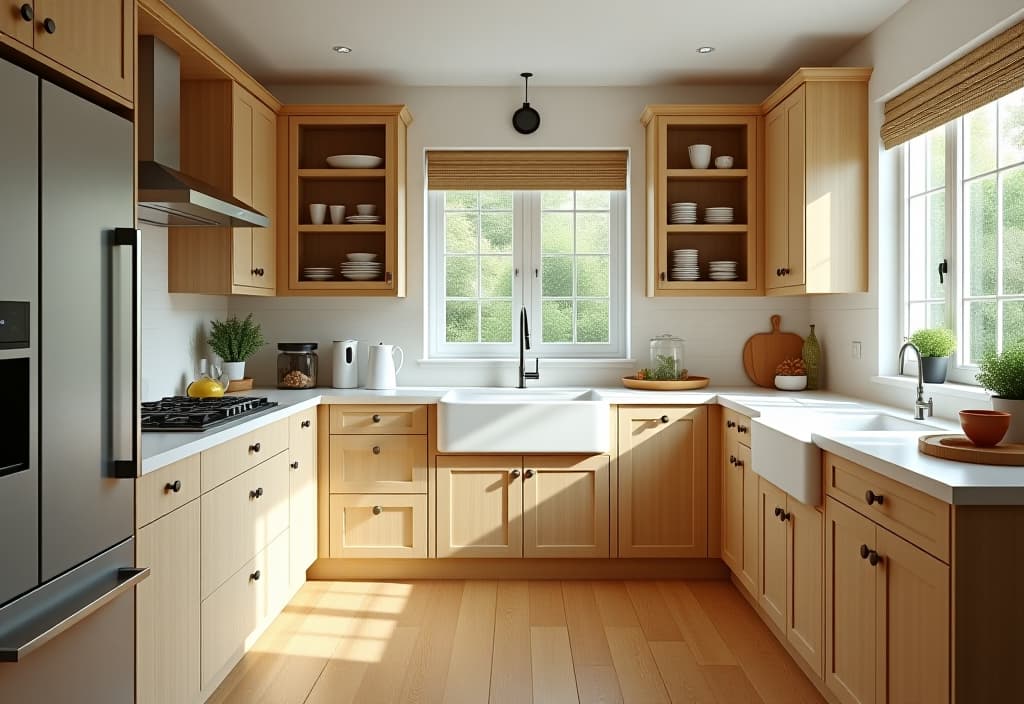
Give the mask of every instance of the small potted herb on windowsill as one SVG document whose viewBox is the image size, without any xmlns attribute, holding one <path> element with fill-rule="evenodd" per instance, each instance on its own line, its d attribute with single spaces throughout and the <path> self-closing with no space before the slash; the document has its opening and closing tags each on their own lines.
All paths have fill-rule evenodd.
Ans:
<svg viewBox="0 0 1024 704">
<path fill-rule="evenodd" d="M 949 358 L 956 349 L 956 337 L 952 331 L 943 327 L 919 329 L 910 336 L 909 341 L 918 348 L 921 358 L 923 381 L 927 383 L 944 383 L 946 379 Z"/>
<path fill-rule="evenodd" d="M 1024 442 L 1024 338 L 1006 347 L 1000 355 L 991 350 L 985 353 L 979 363 L 979 372 L 975 378 L 985 388 L 993 393 L 992 401 L 993 409 L 1009 412 L 1012 416 L 1010 426 L 1004 438 L 1005 442 Z"/>
<path fill-rule="evenodd" d="M 224 370 L 230 382 L 244 379 L 245 361 L 258 351 L 265 343 L 260 325 L 252 320 L 252 313 L 243 320 L 233 316 L 224 321 L 211 321 L 211 333 L 208 341 L 209 347 L 224 361 Z"/>
</svg>

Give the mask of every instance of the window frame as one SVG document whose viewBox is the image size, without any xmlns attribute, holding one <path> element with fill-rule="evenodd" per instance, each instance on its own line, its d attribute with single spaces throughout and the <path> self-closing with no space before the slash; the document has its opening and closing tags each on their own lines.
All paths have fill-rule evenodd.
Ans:
<svg viewBox="0 0 1024 704">
<path fill-rule="evenodd" d="M 444 242 L 445 210 L 444 203 L 445 191 L 429 190 L 427 194 L 427 264 L 426 269 L 427 339 L 425 347 L 429 359 L 440 360 L 476 359 L 485 360 L 506 360 L 518 357 L 519 331 L 518 315 L 522 306 L 526 306 L 531 334 L 531 355 L 547 359 L 574 359 L 617 360 L 626 358 L 628 350 L 629 297 L 628 190 L 609 190 L 609 343 L 542 343 L 541 208 L 541 190 L 513 191 L 513 243 L 512 340 L 508 343 L 450 343 L 445 341 L 445 259 Z M 575 204 L 572 213 L 589 211 L 576 209 Z"/>
</svg>

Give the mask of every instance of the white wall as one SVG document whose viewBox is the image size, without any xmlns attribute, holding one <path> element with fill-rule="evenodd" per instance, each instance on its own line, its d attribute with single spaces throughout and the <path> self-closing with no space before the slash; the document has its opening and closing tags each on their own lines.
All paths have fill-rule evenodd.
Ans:
<svg viewBox="0 0 1024 704">
<path fill-rule="evenodd" d="M 896 150 L 884 151 L 879 138 L 884 100 L 945 65 L 1024 16 L 1019 0 L 987 0 L 978 3 L 959 0 L 912 0 L 840 60 L 838 65 L 875 67 L 869 89 L 870 198 L 869 209 L 870 292 L 863 294 L 812 297 L 810 304 L 811 319 L 816 323 L 828 363 L 827 382 L 829 389 L 905 407 L 913 400 L 912 391 L 866 382 L 872 375 L 896 373 L 896 357 L 901 340 L 899 334 L 900 231 L 899 166 Z M 960 408 L 977 406 L 978 402 L 945 394 L 940 386 L 930 386 L 927 392 L 935 394 L 936 414 L 953 418 Z M 858 361 L 851 357 L 851 341 L 862 341 L 863 355 Z"/>
<path fill-rule="evenodd" d="M 142 316 L 142 379 L 141 398 L 147 401 L 170 395 L 183 394 L 188 382 L 195 378 L 198 358 L 211 356 L 205 343 L 211 319 L 227 317 L 228 297 L 185 294 L 169 294 L 167 290 L 167 230 L 143 225 L 142 244 L 142 289 L 141 294 Z"/>
<path fill-rule="evenodd" d="M 510 127 L 511 114 L 522 102 L 520 87 L 510 88 L 271 86 L 272 91 L 286 103 L 407 103 L 414 119 L 408 134 L 408 297 L 397 301 L 368 298 L 300 298 L 252 299 L 231 296 L 230 310 L 240 315 L 254 312 L 271 344 L 253 359 L 250 369 L 259 383 L 273 383 L 277 341 L 315 341 L 321 343 L 321 386 L 330 382 L 330 341 L 352 337 L 367 342 L 385 341 L 403 346 L 407 362 L 398 379 L 402 385 L 460 384 L 465 385 L 508 385 L 514 382 L 516 363 L 454 364 L 424 364 L 424 303 L 425 209 L 424 150 L 431 148 L 460 147 L 625 147 L 631 149 L 630 251 L 632 356 L 646 364 L 648 337 L 668 331 L 687 339 L 687 365 L 691 372 L 712 377 L 716 384 L 747 384 L 741 365 L 742 342 L 754 332 L 769 330 L 770 313 L 782 313 L 784 329 L 806 333 L 808 302 L 804 300 L 713 298 L 648 299 L 643 296 L 645 239 L 644 188 L 644 133 L 638 118 L 647 103 L 731 103 L 760 102 L 774 86 L 721 87 L 711 86 L 644 88 L 530 88 L 531 103 L 542 114 L 542 125 L 536 134 L 522 137 Z M 633 364 L 547 363 L 541 361 L 541 385 L 617 383 L 618 377 L 633 370 Z"/>
</svg>

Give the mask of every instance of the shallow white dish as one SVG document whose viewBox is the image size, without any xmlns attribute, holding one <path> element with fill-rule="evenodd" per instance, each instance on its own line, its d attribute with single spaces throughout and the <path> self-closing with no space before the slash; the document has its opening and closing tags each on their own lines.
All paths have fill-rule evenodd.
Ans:
<svg viewBox="0 0 1024 704">
<path fill-rule="evenodd" d="M 377 255 L 373 253 L 350 253 L 346 255 L 346 256 L 349 261 L 356 262 L 370 262 L 376 259 Z"/>
<path fill-rule="evenodd" d="M 383 162 L 383 158 L 369 155 L 335 155 L 327 157 L 326 161 L 328 165 L 334 168 L 363 169 L 378 168 Z"/>
<path fill-rule="evenodd" d="M 774 382 L 777 389 L 791 391 L 799 391 L 805 389 L 807 384 L 807 379 L 806 375 L 798 376 L 787 376 L 775 375 Z"/>
<path fill-rule="evenodd" d="M 379 273 L 346 273 L 342 275 L 348 279 L 358 281 L 366 281 L 375 279 L 379 278 Z"/>
</svg>

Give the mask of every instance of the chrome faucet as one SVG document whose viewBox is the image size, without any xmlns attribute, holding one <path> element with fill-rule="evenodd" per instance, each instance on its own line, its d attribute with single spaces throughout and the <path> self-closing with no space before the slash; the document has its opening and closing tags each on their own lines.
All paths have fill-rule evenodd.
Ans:
<svg viewBox="0 0 1024 704">
<path fill-rule="evenodd" d="M 530 339 L 526 308 L 525 306 L 521 309 L 520 322 L 520 331 L 518 388 L 522 389 L 526 388 L 524 381 L 527 379 L 539 379 L 539 359 L 535 358 L 535 370 L 531 372 L 526 371 L 525 362 L 525 350 L 530 350 Z"/>
<path fill-rule="evenodd" d="M 923 368 L 920 351 L 914 344 L 907 342 L 901 346 L 899 353 L 899 374 L 903 375 L 905 355 L 908 348 L 913 350 L 917 357 L 918 363 L 918 371 L 917 394 L 914 406 L 914 418 L 917 420 L 925 420 L 925 411 L 930 418 L 933 414 L 933 398 L 930 397 L 927 402 L 924 401 L 923 392 Z"/>
</svg>

